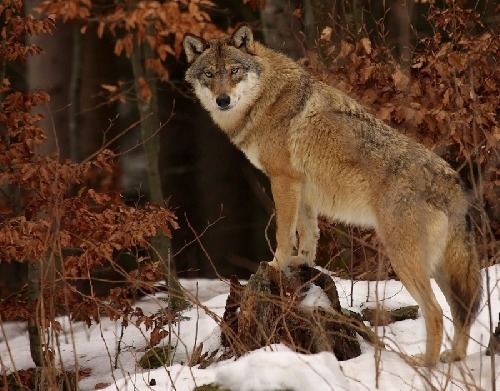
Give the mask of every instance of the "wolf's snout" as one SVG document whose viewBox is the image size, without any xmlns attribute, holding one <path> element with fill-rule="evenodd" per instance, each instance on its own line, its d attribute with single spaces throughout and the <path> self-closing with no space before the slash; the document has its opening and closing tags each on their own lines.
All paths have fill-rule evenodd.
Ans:
<svg viewBox="0 0 500 391">
<path fill-rule="evenodd" d="M 230 96 L 229 96 L 226 94 L 221 94 L 216 98 L 216 102 L 217 106 L 221 109 L 228 109 L 231 102 Z"/>
</svg>

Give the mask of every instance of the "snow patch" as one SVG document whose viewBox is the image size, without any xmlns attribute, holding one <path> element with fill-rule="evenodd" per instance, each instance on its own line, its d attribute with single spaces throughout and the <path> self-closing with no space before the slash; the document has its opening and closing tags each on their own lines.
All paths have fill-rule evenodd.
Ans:
<svg viewBox="0 0 500 391">
<path fill-rule="evenodd" d="M 305 296 L 301 302 L 301 305 L 307 307 L 319 307 L 330 308 L 331 304 L 329 299 L 325 292 L 317 285 L 311 283 L 308 290 L 305 294 Z"/>
</svg>

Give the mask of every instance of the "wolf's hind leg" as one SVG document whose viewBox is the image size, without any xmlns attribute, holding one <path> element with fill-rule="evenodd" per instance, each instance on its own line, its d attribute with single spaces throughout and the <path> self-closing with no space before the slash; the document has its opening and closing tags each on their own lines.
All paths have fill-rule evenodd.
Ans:
<svg viewBox="0 0 500 391">
<path fill-rule="evenodd" d="M 432 290 L 430 281 L 430 277 L 420 261 L 408 258 L 404 259 L 396 257 L 391 257 L 391 263 L 398 276 L 405 287 L 420 307 L 425 321 L 427 338 L 426 343 L 426 350 L 424 355 L 415 357 L 416 364 L 422 366 L 434 366 L 438 361 L 443 332 L 443 317 L 441 308 Z M 407 257 L 412 257 L 408 253 Z"/>
<path fill-rule="evenodd" d="M 426 259 L 427 252 L 422 239 L 422 228 L 410 216 L 406 219 L 401 215 L 401 220 L 395 224 L 388 223 L 384 226 L 385 230 L 377 230 L 384 244 L 392 266 L 405 287 L 421 309 L 425 322 L 427 336 L 425 354 L 415 356 L 414 361 L 418 366 L 433 366 L 438 362 L 443 333 L 443 317 L 441 308 L 435 296 L 431 286 L 429 265 Z"/>
<path fill-rule="evenodd" d="M 463 359 L 466 355 L 471 325 L 477 312 L 481 298 L 482 284 L 480 269 L 472 233 L 467 230 L 465 226 L 455 228 L 447 245 L 442 262 L 436 270 L 435 279 L 446 298 L 451 310 L 454 327 L 454 334 L 451 349 L 444 351 L 439 359 L 443 362 L 451 362 Z"/>
</svg>

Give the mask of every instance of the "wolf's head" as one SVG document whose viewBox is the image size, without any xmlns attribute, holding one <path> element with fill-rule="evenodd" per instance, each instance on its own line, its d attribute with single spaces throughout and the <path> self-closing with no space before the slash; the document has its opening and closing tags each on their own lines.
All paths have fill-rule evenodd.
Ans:
<svg viewBox="0 0 500 391">
<path fill-rule="evenodd" d="M 244 25 L 236 30 L 232 36 L 206 41 L 199 37 L 187 34 L 184 39 L 184 47 L 188 61 L 191 65 L 186 73 L 186 80 L 192 85 L 197 96 L 204 107 L 209 111 L 216 122 L 223 127 L 224 123 L 232 122 L 231 118 L 235 120 L 246 112 L 247 108 L 254 102 L 260 90 L 259 76 L 263 68 L 255 54 L 255 44 L 250 26 Z"/>
</svg>

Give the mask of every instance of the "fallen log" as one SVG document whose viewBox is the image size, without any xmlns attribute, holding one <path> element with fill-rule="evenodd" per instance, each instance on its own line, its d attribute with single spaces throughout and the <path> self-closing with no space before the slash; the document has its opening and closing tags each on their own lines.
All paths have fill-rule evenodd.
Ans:
<svg viewBox="0 0 500 391">
<path fill-rule="evenodd" d="M 386 326 L 397 321 L 400 321 L 410 319 L 417 319 L 418 315 L 419 305 L 414 305 L 412 306 L 407 306 L 395 309 L 375 308 L 366 308 L 362 310 L 362 319 L 369 322 L 373 326 Z"/>
</svg>

